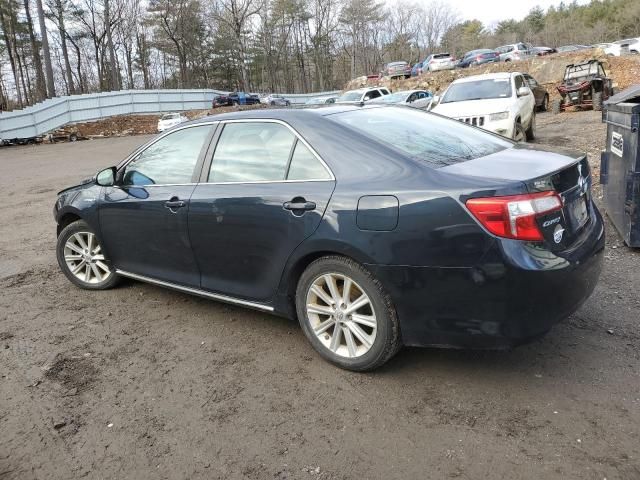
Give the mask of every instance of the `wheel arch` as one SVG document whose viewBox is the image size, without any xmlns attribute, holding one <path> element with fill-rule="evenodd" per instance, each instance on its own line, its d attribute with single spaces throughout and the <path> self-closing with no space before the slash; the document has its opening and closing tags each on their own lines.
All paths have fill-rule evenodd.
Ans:
<svg viewBox="0 0 640 480">
<path fill-rule="evenodd" d="M 78 211 L 72 210 L 68 210 L 61 214 L 58 219 L 57 224 L 56 232 L 56 236 L 59 236 L 63 229 L 72 223 L 78 220 L 83 220 L 82 216 L 80 215 Z"/>
<path fill-rule="evenodd" d="M 281 313 L 290 318 L 296 318 L 295 293 L 299 280 L 304 271 L 313 261 L 326 256 L 334 256 L 336 255 L 344 257 L 366 266 L 367 263 L 373 263 L 371 259 L 362 252 L 356 250 L 351 246 L 338 241 L 314 245 L 312 244 L 304 248 L 304 242 L 291 256 L 287 262 L 282 274 L 279 285 L 274 306 L 276 311 Z"/>
</svg>

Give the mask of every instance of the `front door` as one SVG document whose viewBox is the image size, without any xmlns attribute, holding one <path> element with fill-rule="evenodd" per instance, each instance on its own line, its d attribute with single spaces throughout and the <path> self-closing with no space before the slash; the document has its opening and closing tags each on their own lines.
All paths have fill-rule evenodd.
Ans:
<svg viewBox="0 0 640 480">
<path fill-rule="evenodd" d="M 192 195 L 189 213 L 189 230 L 193 249 L 201 271 L 201 288 L 214 292 L 262 302 L 269 301 L 276 291 L 285 263 L 295 248 L 318 227 L 334 187 L 333 175 L 302 140 L 297 137 L 288 126 L 276 122 L 260 121 L 227 122 L 220 133 L 210 167 L 205 166 L 204 182 L 199 184 Z"/>
<path fill-rule="evenodd" d="M 213 126 L 206 124 L 179 129 L 164 136 L 140 152 L 118 172 L 117 186 L 105 188 L 99 212 L 104 247 L 115 267 L 120 270 L 161 280 L 195 287 L 199 286 L 200 274 L 192 251 L 188 233 L 188 217 L 189 203 Z"/>
</svg>

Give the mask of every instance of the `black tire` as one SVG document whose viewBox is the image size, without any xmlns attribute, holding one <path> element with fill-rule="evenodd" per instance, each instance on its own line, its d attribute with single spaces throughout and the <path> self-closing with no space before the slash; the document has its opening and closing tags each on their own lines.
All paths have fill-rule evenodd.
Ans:
<svg viewBox="0 0 640 480">
<path fill-rule="evenodd" d="M 518 142 L 517 138 L 522 138 L 521 142 L 526 140 L 526 136 L 527 134 L 520 120 L 517 120 L 514 127 L 513 140 Z"/>
<path fill-rule="evenodd" d="M 549 98 L 548 94 L 545 94 L 542 104 L 540 106 L 540 111 L 543 112 L 547 111 L 548 110 L 549 102 Z"/>
<path fill-rule="evenodd" d="M 602 92 L 594 92 L 593 95 L 592 99 L 593 109 L 597 111 L 601 111 L 603 107 L 603 103 Z"/>
<path fill-rule="evenodd" d="M 552 112 L 553 114 L 557 114 L 561 113 L 562 107 L 562 100 L 560 99 L 555 99 L 552 104 Z"/>
<path fill-rule="evenodd" d="M 527 141 L 531 141 L 535 140 L 536 118 L 535 110 L 532 115 L 532 119 L 528 128 L 525 133 L 526 139 Z"/>
<path fill-rule="evenodd" d="M 364 267 L 351 259 L 340 256 L 326 256 L 316 260 L 309 265 L 300 277 L 296 292 L 296 307 L 298 319 L 305 335 L 316 351 L 326 360 L 344 369 L 355 371 L 367 371 L 372 370 L 382 365 L 395 355 L 401 347 L 400 328 L 395 309 L 388 294 L 384 290 L 379 281 Z M 315 280 L 327 273 L 335 273 L 348 276 L 355 282 L 369 298 L 376 317 L 377 328 L 375 338 L 370 349 L 361 355 L 353 358 L 338 355 L 322 344 L 313 331 L 306 309 L 307 293 Z"/>
<path fill-rule="evenodd" d="M 69 140 L 71 142 L 76 142 L 78 139 L 78 137 L 76 133 L 72 133 L 71 135 L 70 133 Z"/>
<path fill-rule="evenodd" d="M 77 233 L 84 233 L 88 232 L 96 235 L 85 221 L 81 220 L 77 220 L 64 228 L 57 237 L 56 254 L 58 264 L 65 275 L 72 283 L 80 288 L 91 290 L 105 290 L 113 287 L 119 282 L 120 278 L 115 272 L 107 258 L 104 262 L 108 265 L 111 270 L 110 274 L 104 281 L 96 283 L 88 283 L 81 280 L 72 273 L 65 260 L 65 244 L 70 237 Z"/>
</svg>

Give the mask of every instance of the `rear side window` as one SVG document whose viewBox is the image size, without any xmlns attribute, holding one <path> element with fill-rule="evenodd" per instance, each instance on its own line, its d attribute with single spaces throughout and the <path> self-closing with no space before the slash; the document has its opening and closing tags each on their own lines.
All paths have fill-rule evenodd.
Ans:
<svg viewBox="0 0 640 480">
<path fill-rule="evenodd" d="M 329 180 L 331 177 L 324 166 L 302 142 L 298 140 L 295 147 L 287 177 L 288 180 L 297 180 L 301 181 L 316 180 Z"/>
<path fill-rule="evenodd" d="M 243 122 L 241 123 L 229 123 L 225 125 L 217 144 L 208 178 L 208 182 L 243 182 L 266 181 L 280 181 L 285 179 L 287 167 L 295 139 L 293 133 L 283 125 L 267 122 Z"/>
<path fill-rule="evenodd" d="M 355 110 L 331 115 L 326 117 L 367 135 L 373 140 L 387 145 L 414 159 L 424 162 L 435 168 L 458 163 L 488 155 L 508 148 L 513 144 L 509 141 L 457 121 L 415 109 L 390 107 L 388 108 Z"/>
</svg>

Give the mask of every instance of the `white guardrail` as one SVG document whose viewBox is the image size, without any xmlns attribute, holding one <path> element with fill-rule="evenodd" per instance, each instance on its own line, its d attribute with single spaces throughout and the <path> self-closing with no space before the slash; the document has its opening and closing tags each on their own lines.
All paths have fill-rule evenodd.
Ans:
<svg viewBox="0 0 640 480">
<path fill-rule="evenodd" d="M 190 90 L 128 90 L 56 97 L 23 109 L 9 112 L 0 112 L 0 139 L 29 138 L 44 134 L 67 124 L 90 121 L 117 115 L 132 114 L 148 114 L 173 111 L 181 111 L 211 108 L 214 96 L 227 93 L 219 90 L 204 89 Z M 303 104 L 309 99 L 317 96 L 336 95 L 339 91 L 308 94 L 282 94 L 293 104 Z"/>
</svg>

